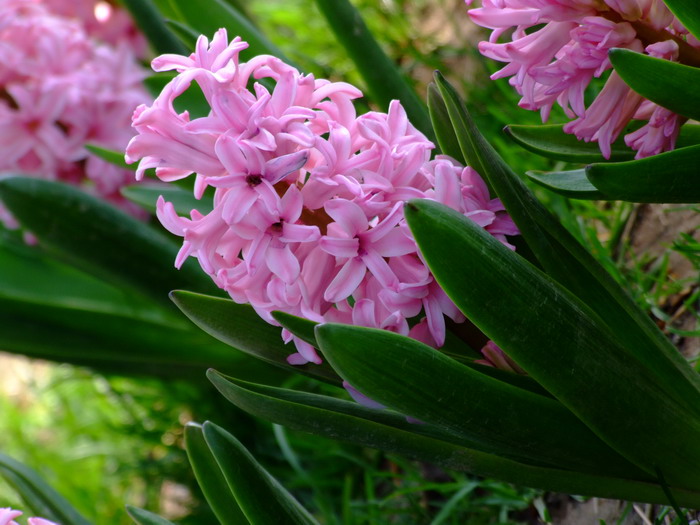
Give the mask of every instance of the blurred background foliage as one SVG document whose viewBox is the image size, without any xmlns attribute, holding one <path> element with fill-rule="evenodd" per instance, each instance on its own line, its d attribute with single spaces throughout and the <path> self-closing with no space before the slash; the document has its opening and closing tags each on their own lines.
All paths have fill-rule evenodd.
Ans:
<svg viewBox="0 0 700 525">
<path fill-rule="evenodd" d="M 186 523 L 216 523 L 203 505 L 182 447 L 183 425 L 189 421 L 209 420 L 235 431 L 251 452 L 325 524 L 449 524 L 532 523 L 549 518 L 542 492 L 440 470 L 378 451 L 351 446 L 256 421 L 222 400 L 203 379 L 201 383 L 99 375 L 85 368 L 36 362 L 0 354 L 0 450 L 32 467 L 95 523 L 131 524 L 123 509 L 126 502 Z M 383 47 L 412 81 L 422 98 L 434 69 L 441 69 L 469 100 L 477 124 L 516 172 L 563 169 L 565 165 L 526 153 L 500 132 L 507 123 L 538 124 L 540 115 L 517 108 L 517 97 L 504 79 L 493 82 L 487 78 L 498 67 L 481 59 L 474 44 L 486 36 L 468 20 L 463 0 L 355 0 L 356 5 Z M 688 233 L 673 236 L 658 250 L 643 253 L 631 238 L 630 225 L 640 217 L 639 205 L 569 200 L 538 187 L 537 194 L 561 219 L 566 227 L 585 245 L 681 345 L 699 335 L 697 273 L 700 268 L 700 244 Z M 340 44 L 336 43 L 312 0 L 254 0 L 242 6 L 269 37 L 302 68 L 321 77 L 340 79 L 362 86 L 362 81 Z M 10 489 L 0 481 L 0 506 L 22 506 Z M 325 387 L 296 376 L 287 382 L 308 382 L 307 392 Z M 667 217 L 689 212 L 677 206 L 664 211 Z M 562 119 L 555 111 L 551 123 Z"/>
</svg>

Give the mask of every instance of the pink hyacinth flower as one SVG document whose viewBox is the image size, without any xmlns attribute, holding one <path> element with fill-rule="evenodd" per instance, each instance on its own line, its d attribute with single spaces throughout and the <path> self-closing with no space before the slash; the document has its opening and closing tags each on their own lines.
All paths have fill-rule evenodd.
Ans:
<svg viewBox="0 0 700 525">
<path fill-rule="evenodd" d="M 14 520 L 23 514 L 21 511 L 14 510 L 10 508 L 0 508 L 0 525 L 20 525 Z M 30 517 L 27 521 L 28 525 L 60 525 L 56 523 L 43 518 L 34 517 Z"/>
<path fill-rule="evenodd" d="M 206 215 L 194 210 L 187 216 L 179 216 L 171 203 L 159 198 L 156 216 L 170 232 L 184 239 L 175 264 L 179 267 L 187 257 L 196 257 L 203 270 L 236 302 L 249 304 L 265 321 L 277 325 L 271 313 L 278 310 L 319 322 L 338 322 L 383 329 L 415 337 L 436 347 L 444 344 L 446 333 L 445 316 L 459 323 L 465 318 L 440 288 L 423 261 L 403 215 L 405 201 L 415 198 L 433 198 L 455 208 L 508 246 L 507 236 L 519 233 L 498 199 L 492 199 L 479 174 L 447 157 L 429 158 L 434 145 L 410 123 L 400 102 L 392 102 L 387 113 L 372 111 L 358 117 L 352 101 L 362 95 L 355 87 L 307 76 L 274 57 L 262 55 L 241 63 L 238 55 L 247 45 L 238 38 L 229 41 L 225 30 L 219 30 L 211 41 L 201 37 L 190 57 L 166 55 L 153 60 L 156 70 L 175 69 L 178 73 L 151 106 L 142 106 L 134 113 L 133 124 L 138 133 L 127 146 L 127 161 L 140 162 L 139 171 L 155 166 L 157 175 L 165 182 L 195 174 L 195 197 L 209 187 L 214 189 L 214 209 Z M 193 81 L 200 86 L 211 109 L 206 116 L 195 118 L 175 112 L 173 103 Z M 315 348 L 282 329 L 283 340 L 293 346 L 287 361 L 293 365 L 322 362 Z"/>
</svg>

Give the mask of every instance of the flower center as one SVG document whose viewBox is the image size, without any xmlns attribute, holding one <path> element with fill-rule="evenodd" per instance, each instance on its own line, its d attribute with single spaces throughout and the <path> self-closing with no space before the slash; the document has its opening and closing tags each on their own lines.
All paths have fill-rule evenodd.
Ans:
<svg viewBox="0 0 700 525">
<path fill-rule="evenodd" d="M 260 175 L 247 175 L 246 178 L 246 182 L 250 187 L 254 187 L 260 185 L 262 182 L 262 176 Z"/>
</svg>

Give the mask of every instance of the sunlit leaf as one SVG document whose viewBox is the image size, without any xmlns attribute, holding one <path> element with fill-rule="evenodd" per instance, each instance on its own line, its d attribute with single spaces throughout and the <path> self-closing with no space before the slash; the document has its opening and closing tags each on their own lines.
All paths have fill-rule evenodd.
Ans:
<svg viewBox="0 0 700 525">
<path fill-rule="evenodd" d="M 530 179 L 544 187 L 564 196 L 571 198 L 596 200 L 597 199 L 606 199 L 606 196 L 591 183 L 586 176 L 586 171 L 583 169 L 570 171 L 555 172 L 528 171 L 526 174 Z"/>
</svg>

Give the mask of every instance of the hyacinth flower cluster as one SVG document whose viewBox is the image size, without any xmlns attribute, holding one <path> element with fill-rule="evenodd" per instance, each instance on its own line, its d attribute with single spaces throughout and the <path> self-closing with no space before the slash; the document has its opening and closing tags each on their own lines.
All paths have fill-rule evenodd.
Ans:
<svg viewBox="0 0 700 525">
<path fill-rule="evenodd" d="M 374 111 L 357 116 L 353 101 L 363 95 L 355 86 L 306 76 L 276 57 L 262 55 L 241 63 L 238 55 L 248 45 L 236 36 L 230 43 L 225 30 L 218 30 L 211 42 L 202 36 L 191 56 L 163 55 L 152 61 L 154 70 L 179 72 L 150 106 L 139 106 L 132 120 L 137 133 L 126 149 L 127 162 L 139 162 L 137 178 L 151 167 L 162 181 L 174 181 L 195 174 L 194 193 L 199 199 L 208 187 L 214 188 L 214 210 L 205 215 L 193 209 L 189 217 L 178 216 L 172 203 L 159 198 L 156 216 L 169 231 L 185 240 L 175 263 L 179 266 L 190 255 L 236 303 L 249 303 L 268 323 L 277 324 L 270 313 L 278 310 L 320 322 L 338 322 L 385 329 L 413 337 L 439 348 L 446 335 L 445 315 L 459 323 L 464 317 L 438 286 L 420 256 L 402 213 L 405 200 L 417 198 L 434 199 L 462 212 L 503 242 L 518 232 L 498 199 L 491 199 L 487 188 L 477 173 L 442 155 L 430 161 L 433 144 L 410 124 L 401 105 L 394 100 L 386 114 Z M 173 101 L 194 83 L 198 84 L 211 108 L 207 116 L 193 119 L 174 110 Z M 291 364 L 320 363 L 321 359 L 312 346 L 283 330 L 285 341 L 294 341 L 297 351 L 288 358 Z"/>
<path fill-rule="evenodd" d="M 78 18 L 55 15 L 44 3 L 32 0 L 5 0 L 0 11 L 0 172 L 20 173 L 79 185 L 94 194 L 119 204 L 136 213 L 136 208 L 129 205 L 119 196 L 119 189 L 134 178 L 130 171 L 110 164 L 90 154 L 84 146 L 89 143 L 110 149 L 123 149 L 133 134 L 130 119 L 134 107 L 150 99 L 142 86 L 144 72 L 136 60 L 130 42 L 124 41 L 115 46 L 91 38 Z M 5 211 L 0 210 L 0 216 L 8 227 L 15 227 L 12 217 Z"/>
<path fill-rule="evenodd" d="M 9 508 L 0 508 L 0 525 L 19 525 L 14 519 L 22 516 L 23 512 Z M 44 518 L 35 517 L 30 517 L 27 521 L 27 525 L 59 525 Z"/>
<path fill-rule="evenodd" d="M 660 0 L 483 0 L 481 7 L 469 10 L 470 18 L 479 25 L 493 30 L 489 40 L 479 44 L 479 50 L 484 56 L 508 64 L 491 77 L 506 78 L 522 97 L 519 104 L 523 108 L 540 111 L 545 122 L 554 104 L 558 104 L 572 121 L 565 125 L 564 130 L 585 141 L 597 141 L 604 156 L 609 159 L 612 144 L 632 119 L 646 121 L 643 126 L 625 136 L 625 143 L 637 152 L 637 159 L 673 149 L 681 126 L 686 119 L 645 99 L 630 89 L 614 71 L 609 74 L 602 89 L 591 104 L 586 105 L 584 95 L 591 80 L 602 76 L 612 68 L 607 52 L 613 48 L 625 48 L 659 58 L 700 66 L 700 42 L 691 35 Z"/>
</svg>

